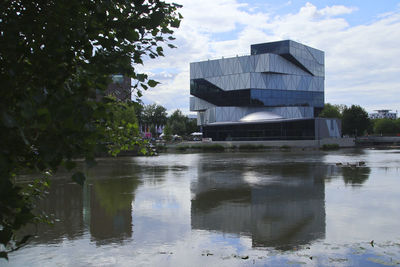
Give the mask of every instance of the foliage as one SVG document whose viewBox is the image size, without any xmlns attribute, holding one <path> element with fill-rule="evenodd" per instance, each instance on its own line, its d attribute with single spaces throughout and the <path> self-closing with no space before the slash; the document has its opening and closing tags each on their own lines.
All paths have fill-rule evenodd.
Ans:
<svg viewBox="0 0 400 267">
<path fill-rule="evenodd" d="M 110 118 L 106 122 L 106 136 L 105 138 L 108 150 L 111 155 L 115 156 L 122 151 L 132 150 L 140 144 L 138 124 L 135 113 L 135 107 L 134 103 L 130 102 L 125 103 L 121 102 L 114 102 L 109 104 L 108 110 L 110 110 Z M 144 147 L 141 152 L 145 153 Z"/>
<path fill-rule="evenodd" d="M 170 127 L 173 134 L 176 134 L 182 136 L 186 134 L 186 125 L 187 117 L 183 115 L 181 111 L 179 109 L 175 111 L 174 111 L 168 119 L 168 124 Z"/>
<path fill-rule="evenodd" d="M 142 124 L 142 115 L 144 107 L 141 102 L 142 101 L 137 101 L 139 102 L 131 102 L 131 103 L 134 107 L 135 112 L 135 116 L 139 124 Z"/>
<path fill-rule="evenodd" d="M 319 117 L 326 118 L 341 118 L 340 106 L 338 105 L 333 105 L 329 103 L 326 103 L 323 109 L 319 115 Z"/>
<path fill-rule="evenodd" d="M 199 130 L 199 126 L 197 124 L 197 119 L 192 119 L 188 117 L 186 121 L 186 135 L 189 135 L 194 132 L 198 132 Z"/>
<path fill-rule="evenodd" d="M 202 145 L 198 145 L 182 146 L 178 146 L 177 145 L 176 150 L 183 151 L 190 149 L 194 150 L 211 151 L 220 152 L 225 150 L 225 148 L 223 145 L 219 144 L 204 144 Z"/>
<path fill-rule="evenodd" d="M 156 147 L 157 152 L 163 152 L 167 151 L 168 148 L 167 147 L 165 144 L 157 144 Z"/>
<path fill-rule="evenodd" d="M 140 180 L 135 178 L 123 179 L 114 179 L 112 183 L 110 183 L 104 180 L 94 180 L 93 183 L 94 194 L 100 205 L 104 210 L 107 216 L 112 217 L 116 215 L 120 211 L 127 210 L 127 212 L 130 212 L 130 203 L 132 203 L 134 197 L 134 193 L 140 183 Z"/>
<path fill-rule="evenodd" d="M 260 150 L 268 148 L 270 148 L 261 144 L 258 145 L 254 144 L 243 144 L 239 146 L 239 150 Z"/>
<path fill-rule="evenodd" d="M 165 125 L 167 121 L 167 115 L 166 108 L 160 105 L 158 105 L 154 103 L 154 104 L 144 106 L 141 117 L 141 123 L 149 125 Z"/>
<path fill-rule="evenodd" d="M 323 145 L 322 145 L 321 149 L 324 150 L 336 150 L 340 148 L 338 144 L 325 144 Z"/>
<path fill-rule="evenodd" d="M 175 110 L 168 119 L 168 123 L 167 123 L 170 128 L 172 132 L 172 134 L 176 134 L 182 136 L 187 136 L 194 132 L 198 131 L 198 128 L 196 120 L 192 120 L 188 118 L 188 116 L 183 115 L 183 114 L 179 109 Z"/>
<path fill-rule="evenodd" d="M 201 146 L 201 149 L 204 151 L 224 151 L 225 149 L 226 148 L 222 145 L 218 144 L 212 144 L 208 145 L 205 145 Z"/>
<path fill-rule="evenodd" d="M 400 118 L 399 118 L 395 120 L 396 132 L 397 135 L 400 134 Z"/>
<path fill-rule="evenodd" d="M 359 136 L 364 134 L 364 133 L 368 128 L 370 124 L 370 120 L 368 117 L 368 113 L 361 107 L 357 105 L 352 105 L 352 106 L 343 110 L 342 119 L 342 133 L 346 135 L 350 135 Z"/>
<path fill-rule="evenodd" d="M 0 250 L 0 258 L 8 258 L 8 252 L 17 250 L 23 246 L 32 235 L 24 235 L 20 240 L 13 239 L 14 229 L 21 229 L 26 223 L 26 221 L 31 221 L 35 223 L 41 222 L 50 223 L 53 221 L 45 214 L 34 214 L 33 210 L 36 208 L 38 201 L 48 194 L 49 182 L 48 177 L 50 173 L 44 173 L 42 177 L 36 179 L 30 183 L 25 187 L 15 185 L 11 180 L 5 179 L 1 179 L 0 193 L 1 217 L 2 223 L 7 221 L 8 225 L 0 225 L 4 228 L 0 232 L 0 244 L 4 245 L 4 244 L 9 243 L 8 250 Z M 15 180 L 15 175 L 12 176 Z"/>
<path fill-rule="evenodd" d="M 396 120 L 390 119 L 385 119 L 387 118 L 383 119 L 379 119 L 373 120 L 373 130 L 374 134 L 393 135 L 397 135 L 395 134 L 400 133 L 400 119 Z"/>
<path fill-rule="evenodd" d="M 168 141 L 171 141 L 172 139 L 172 131 L 169 125 L 167 124 L 164 128 L 163 132 L 164 134 L 164 139 Z"/>
<path fill-rule="evenodd" d="M 28 222 L 34 221 L 33 207 L 30 201 L 32 194 L 25 195 L 20 187 L 13 182 L 18 172 L 28 169 L 40 173 L 56 171 L 59 166 L 63 165 L 68 169 L 74 169 L 73 158 L 83 157 L 89 165 L 93 165 L 95 153 L 106 150 L 110 138 L 118 140 L 119 134 L 110 135 L 107 131 L 107 126 L 114 111 L 109 99 L 103 97 L 111 75 L 117 73 L 134 79 L 132 88 L 140 98 L 141 91 L 157 85 L 156 81 L 148 79 L 148 75 L 137 72 L 133 64 L 142 64 L 144 58 L 163 56 L 163 46 L 174 47 L 170 42 L 174 28 L 179 27 L 181 16 L 177 11 L 178 5 L 154 0 L 116 1 L 27 1 L 2 1 L 0 8 L 0 79 L 2 86 L 0 93 L 0 149 L 0 257 L 7 258 L 7 253 L 27 239 L 15 240 L 15 232 Z M 76 173 L 74 177 L 77 182 L 84 182 L 84 174 Z"/>
<path fill-rule="evenodd" d="M 350 167 L 345 167 L 341 168 L 342 172 L 342 175 L 345 185 L 358 186 L 362 185 L 366 181 L 368 180 L 371 170 L 369 167 L 358 167 L 354 168 Z"/>
</svg>

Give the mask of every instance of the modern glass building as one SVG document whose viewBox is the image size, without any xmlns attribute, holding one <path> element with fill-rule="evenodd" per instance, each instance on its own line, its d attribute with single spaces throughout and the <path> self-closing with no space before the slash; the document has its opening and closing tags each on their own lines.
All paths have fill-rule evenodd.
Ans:
<svg viewBox="0 0 400 267">
<path fill-rule="evenodd" d="M 197 111 L 197 122 L 203 129 L 203 137 L 210 137 L 214 140 L 243 140 L 300 139 L 313 139 L 327 137 L 340 137 L 340 120 L 332 120 L 317 123 L 315 118 L 324 106 L 324 52 L 290 40 L 251 45 L 251 55 L 190 63 L 190 92 L 192 96 L 190 100 L 190 111 Z M 329 133 L 325 137 L 319 133 Z M 272 130 L 279 127 L 280 131 Z M 296 133 L 291 129 L 296 127 Z M 255 131 L 247 130 L 257 128 Z"/>
</svg>

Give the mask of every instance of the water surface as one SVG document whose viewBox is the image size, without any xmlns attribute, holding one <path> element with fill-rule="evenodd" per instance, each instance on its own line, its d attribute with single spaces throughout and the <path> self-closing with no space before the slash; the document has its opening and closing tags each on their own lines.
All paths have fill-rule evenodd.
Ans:
<svg viewBox="0 0 400 267">
<path fill-rule="evenodd" d="M 97 167 L 86 171 L 89 177 L 85 186 L 81 187 L 71 182 L 67 174 L 59 174 L 54 177 L 49 197 L 42 203 L 41 208 L 59 219 L 52 227 L 43 225 L 30 229 L 37 234 L 27 246 L 11 254 L 9 262 L 0 259 L 0 265 L 11 266 L 134 266 L 146 265 L 157 266 L 243 266 L 287 265 L 350 266 L 400 265 L 400 150 L 388 150 L 352 149 L 326 153 L 317 151 L 299 151 L 231 153 L 165 154 L 157 157 L 115 158 L 100 159 Z M 346 166 L 362 161 L 366 166 L 356 167 Z"/>
</svg>

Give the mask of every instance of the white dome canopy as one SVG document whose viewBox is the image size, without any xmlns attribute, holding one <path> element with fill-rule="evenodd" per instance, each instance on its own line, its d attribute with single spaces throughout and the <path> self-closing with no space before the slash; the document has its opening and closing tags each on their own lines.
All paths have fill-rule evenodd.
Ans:
<svg viewBox="0 0 400 267">
<path fill-rule="evenodd" d="M 273 120 L 282 119 L 283 117 L 274 113 L 265 111 L 261 111 L 259 112 L 255 112 L 247 115 L 240 119 L 241 122 L 253 122 L 258 121 Z"/>
</svg>

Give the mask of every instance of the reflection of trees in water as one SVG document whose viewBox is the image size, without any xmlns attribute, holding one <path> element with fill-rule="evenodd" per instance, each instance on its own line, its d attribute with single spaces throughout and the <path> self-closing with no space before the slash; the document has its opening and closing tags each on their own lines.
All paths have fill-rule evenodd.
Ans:
<svg viewBox="0 0 400 267">
<path fill-rule="evenodd" d="M 360 186 L 367 180 L 368 180 L 371 170 L 369 167 L 354 167 L 356 168 L 348 167 L 344 167 L 342 168 L 341 168 L 343 179 L 346 185 L 359 186 Z"/>
<path fill-rule="evenodd" d="M 129 206 L 133 200 L 134 192 L 138 186 L 140 182 L 136 179 L 111 179 L 106 181 L 102 180 L 98 180 L 93 182 L 94 189 L 94 193 L 102 209 L 104 209 L 108 216 L 112 216 L 119 211 L 132 208 Z"/>
<path fill-rule="evenodd" d="M 37 226 L 29 225 L 21 232 L 21 235 L 32 234 L 36 236 L 29 242 L 40 243 L 53 243 L 60 242 L 63 238 L 74 239 L 80 236 L 83 232 L 84 227 L 82 205 L 83 207 L 82 187 L 68 180 L 58 179 L 52 179 L 49 195 L 38 204 L 37 210 L 51 216 L 51 218 L 57 219 L 52 226 L 40 222 Z"/>
<path fill-rule="evenodd" d="M 141 177 L 146 184 L 156 185 L 159 184 L 163 183 L 165 180 L 165 176 L 168 171 L 169 167 L 165 165 L 158 165 L 152 166 L 146 165 L 141 167 L 140 174 L 141 172 Z"/>
<path fill-rule="evenodd" d="M 325 208 L 324 204 L 325 196 L 324 178 L 334 171 L 334 167 L 318 162 L 288 162 L 280 163 L 276 162 L 265 164 L 261 161 L 253 161 L 247 164 L 246 160 L 232 164 L 225 161 L 204 161 L 199 164 L 198 180 L 192 183 L 191 190 L 194 195 L 191 208 L 191 220 L 192 228 L 248 235 L 252 237 L 253 247 L 269 246 L 285 250 L 300 245 L 308 244 L 316 239 L 325 237 Z"/>
<path fill-rule="evenodd" d="M 38 210 L 45 212 L 45 214 L 54 214 L 56 221 L 52 226 L 44 224 L 40 224 L 36 227 L 32 225 L 23 230 L 24 233 L 34 233 L 37 235 L 31 242 L 44 243 L 50 242 L 54 243 L 61 242 L 63 238 L 73 239 L 82 235 L 86 229 L 85 226 L 89 226 L 92 234 L 96 240 L 121 239 L 132 234 L 131 204 L 134 198 L 134 193 L 141 182 L 137 177 L 139 167 L 129 159 L 111 158 L 100 159 L 97 166 L 87 170 L 88 178 L 84 187 L 82 187 L 72 182 L 69 178 L 71 174 L 61 171 L 51 178 L 51 184 L 48 197 L 42 200 L 39 204 Z"/>
<path fill-rule="evenodd" d="M 85 218 L 85 222 L 89 227 L 92 238 L 99 244 L 109 243 L 110 242 L 121 241 L 132 236 L 132 202 L 134 199 L 134 194 L 140 183 L 138 176 L 141 168 L 129 158 L 108 158 L 100 161 L 97 166 L 88 171 L 88 189 L 85 196 L 85 209 L 90 214 Z"/>
<path fill-rule="evenodd" d="M 138 179 L 132 178 L 111 178 L 106 180 L 97 180 L 93 181 L 93 185 L 91 190 L 90 205 L 90 232 L 93 238 L 101 244 L 109 242 L 121 241 L 132 236 L 132 207 L 131 205 L 134 198 L 134 193 L 140 183 Z"/>
<path fill-rule="evenodd" d="M 39 209 L 48 214 L 54 214 L 57 220 L 53 226 L 39 224 L 37 228 L 31 226 L 23 232 L 30 233 L 38 233 L 34 241 L 39 243 L 48 242 L 59 242 L 65 237 L 72 239 L 82 235 L 88 227 L 93 239 L 99 244 L 103 244 L 115 241 L 119 242 L 132 236 L 132 204 L 134 200 L 135 192 L 142 182 L 153 184 L 158 184 L 164 182 L 167 171 L 177 172 L 184 168 L 180 165 L 168 166 L 155 166 L 151 165 L 139 166 L 129 158 L 107 158 L 98 160 L 98 164 L 94 167 L 86 170 L 84 166 L 80 167 L 87 173 L 88 178 L 83 188 L 69 180 L 70 174 L 61 172 L 52 177 L 52 183 L 49 196 L 40 203 Z"/>
</svg>

